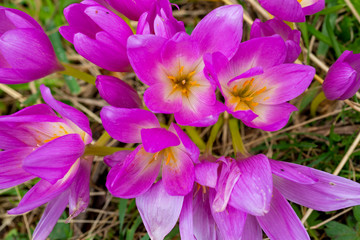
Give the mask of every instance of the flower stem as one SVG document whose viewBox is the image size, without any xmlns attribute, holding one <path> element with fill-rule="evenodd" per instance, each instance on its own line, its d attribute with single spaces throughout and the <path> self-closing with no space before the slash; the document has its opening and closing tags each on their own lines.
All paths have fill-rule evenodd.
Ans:
<svg viewBox="0 0 360 240">
<path fill-rule="evenodd" d="M 111 139 L 111 136 L 104 130 L 103 134 L 100 137 L 96 142 L 96 143 L 93 145 L 97 147 L 104 146 L 108 143 L 107 142 Z"/>
<path fill-rule="evenodd" d="M 199 148 L 201 150 L 205 149 L 206 145 L 204 141 L 202 139 L 199 134 L 194 127 L 188 126 L 184 126 L 185 131 L 186 131 L 191 139 Z"/>
<path fill-rule="evenodd" d="M 212 155 L 212 151 L 213 145 L 216 139 L 217 135 L 219 131 L 223 125 L 224 121 L 223 117 L 219 117 L 218 121 L 214 124 L 211 130 L 209 138 L 206 144 L 205 153 L 205 154 Z"/>
<path fill-rule="evenodd" d="M 72 76 L 78 79 L 84 80 L 84 81 L 93 85 L 95 85 L 95 81 L 96 79 L 95 77 L 91 75 L 81 71 L 71 66 L 70 64 L 66 63 L 62 63 L 63 67 L 64 65 L 65 70 L 60 72 L 61 73 L 67 75 Z"/>
<path fill-rule="evenodd" d="M 229 126 L 232 138 L 234 152 L 236 157 L 239 153 L 240 154 L 245 156 L 249 154 L 248 153 L 244 146 L 240 133 L 238 124 L 238 120 L 234 118 L 233 118 L 229 120 Z"/>
<path fill-rule="evenodd" d="M 134 150 L 134 148 L 125 148 L 113 147 L 97 146 L 91 145 L 93 146 L 88 146 L 86 147 L 84 155 L 88 155 L 105 156 L 110 155 L 118 151 L 127 150 Z"/>
</svg>

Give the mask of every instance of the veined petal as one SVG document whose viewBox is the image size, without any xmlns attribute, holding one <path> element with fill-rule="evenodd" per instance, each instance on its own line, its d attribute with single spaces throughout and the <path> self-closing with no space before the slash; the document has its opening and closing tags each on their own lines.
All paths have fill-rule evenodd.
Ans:
<svg viewBox="0 0 360 240">
<path fill-rule="evenodd" d="M 27 156 L 24 160 L 23 165 L 23 169 L 28 172 L 32 174 L 48 181 L 52 184 L 54 184 L 60 179 L 64 177 L 69 172 L 73 165 L 77 160 L 84 152 L 85 147 L 83 142 L 81 138 L 78 134 L 68 134 L 61 137 L 55 139 L 49 142 L 38 148 Z"/>
<path fill-rule="evenodd" d="M 89 144 L 92 140 L 91 138 L 92 134 L 90 127 L 89 121 L 85 114 L 74 108 L 68 105 L 54 99 L 49 88 L 44 85 L 40 86 L 41 93 L 45 102 L 63 117 L 68 119 L 86 133 L 89 135 L 88 140 L 84 143 Z"/>
<path fill-rule="evenodd" d="M 193 31 L 191 35 L 192 39 L 196 40 L 201 48 L 201 52 L 204 53 L 208 52 L 211 53 L 216 52 L 220 52 L 229 58 L 233 56 L 242 38 L 243 14 L 243 9 L 241 5 L 231 5 L 229 6 L 224 6 L 217 8 L 211 12 L 202 19 L 198 24 Z"/>
<path fill-rule="evenodd" d="M 268 158 L 264 154 L 259 154 L 242 160 L 238 160 L 238 165 L 240 173 L 240 177 L 235 186 L 232 192 L 229 204 L 234 207 L 256 216 L 261 216 L 269 212 L 273 186 L 272 181 L 272 175 L 270 166 Z"/>
<path fill-rule="evenodd" d="M 303 240 L 310 239 L 305 228 L 290 205 L 282 195 L 274 187 L 273 192 L 273 196 L 271 202 L 270 211 L 263 216 L 258 216 L 257 219 L 260 225 L 266 234 L 270 239 L 284 240 L 295 239 L 299 239 Z"/>
<path fill-rule="evenodd" d="M 276 131 L 280 129 L 286 125 L 289 119 L 292 112 L 297 111 L 296 107 L 288 103 L 281 103 L 283 104 L 270 105 L 260 104 L 254 107 L 254 113 L 259 116 L 250 122 L 243 120 L 244 124 L 250 127 L 257 128 L 261 129 L 265 131 Z M 281 113 L 281 115 L 273 114 L 275 112 Z"/>
<path fill-rule="evenodd" d="M 30 106 L 23 109 L 11 115 L 12 116 L 17 116 L 34 115 L 47 115 L 56 117 L 57 116 L 50 106 L 46 104 L 35 104 L 37 105 Z"/>
<path fill-rule="evenodd" d="M 190 157 L 193 161 L 194 163 L 198 163 L 199 161 L 200 150 L 199 149 L 196 145 L 189 137 L 177 124 L 173 123 L 172 122 L 168 130 L 174 132 L 179 138 L 181 142 L 181 144 L 177 147 L 188 153 Z"/>
<path fill-rule="evenodd" d="M 209 162 L 202 162 L 200 163 L 195 165 L 195 181 L 201 185 L 213 188 L 215 188 L 217 183 L 218 177 L 218 173 L 219 163 Z"/>
<path fill-rule="evenodd" d="M 195 240 L 194 236 L 193 221 L 193 194 L 191 191 L 189 194 L 184 197 L 183 205 L 181 211 L 179 219 L 179 227 L 180 235 L 181 239 Z"/>
<path fill-rule="evenodd" d="M 146 152 L 153 153 L 159 152 L 160 151 L 166 148 L 179 145 L 180 141 L 178 137 L 173 133 L 163 128 L 152 128 L 150 129 L 142 129 L 141 132 L 141 137 L 143 146 Z"/>
<path fill-rule="evenodd" d="M 80 160 L 75 162 L 72 168 L 65 177 L 59 180 L 53 185 L 49 183 L 49 182 L 45 180 L 41 180 L 30 189 L 24 196 L 21 200 L 17 207 L 12 209 L 8 211 L 8 214 L 22 214 L 31 210 L 55 198 L 65 191 L 71 184 L 73 179 L 76 175 L 78 168 L 80 164 Z"/>
<path fill-rule="evenodd" d="M 25 147 L 21 148 L 15 148 L 8 150 L 4 151 L 0 151 L 0 166 L 1 164 L 0 173 L 0 189 L 9 188 L 17 185 L 32 179 L 35 177 L 24 170 L 22 167 L 23 160 L 33 151 L 33 147 Z"/>
<path fill-rule="evenodd" d="M 131 64 L 136 74 L 142 82 L 148 85 L 151 85 L 157 82 L 161 71 L 161 58 L 160 54 L 163 47 L 167 39 L 153 35 L 133 35 L 128 38 L 127 49 L 128 56 Z M 164 75 L 165 79 L 168 76 Z"/>
<path fill-rule="evenodd" d="M 172 196 L 168 194 L 161 180 L 155 184 L 145 193 L 141 195 L 136 198 L 136 204 L 150 238 L 156 240 L 162 240 L 172 229 L 175 225 L 180 215 L 183 203 L 184 197 L 182 196 Z"/>
<path fill-rule="evenodd" d="M 69 195 L 68 191 L 67 191 L 63 193 L 58 197 L 50 201 L 45 209 L 45 210 L 41 218 L 34 231 L 33 235 L 33 239 L 40 240 L 45 240 L 51 232 L 61 215 L 65 209 L 68 203 L 68 199 Z"/>
<path fill-rule="evenodd" d="M 249 214 L 247 214 L 245 224 L 242 235 L 243 236 L 239 239 L 242 240 L 249 240 L 247 239 L 256 240 L 262 240 L 262 232 L 261 228 L 258 223 L 257 219 L 253 216 Z"/>
<path fill-rule="evenodd" d="M 192 160 L 188 154 L 180 149 L 176 147 L 169 148 L 171 149 L 166 149 L 164 153 L 162 153 L 163 161 L 162 175 L 163 179 L 163 183 L 166 190 L 170 195 L 179 195 L 183 196 L 187 194 L 192 190 L 194 182 L 195 177 L 194 168 L 194 164 Z"/>
<path fill-rule="evenodd" d="M 136 197 L 142 194 L 148 190 L 153 184 L 157 177 L 159 173 L 161 165 L 161 161 L 157 160 L 157 155 L 152 153 L 148 153 L 144 150 L 142 145 L 139 145 L 132 153 L 127 156 L 124 163 L 122 165 L 121 163 L 113 167 L 108 174 L 106 182 L 106 186 L 112 195 L 122 198 L 131 198 Z"/>
<path fill-rule="evenodd" d="M 223 162 L 220 172 L 220 175 L 217 182 L 216 189 L 216 194 L 213 201 L 212 207 L 216 212 L 220 212 L 225 211 L 226 208 L 232 193 L 234 191 L 233 189 L 239 179 L 241 173 L 239 167 L 237 163 L 234 159 L 221 157 L 219 160 Z"/>
<path fill-rule="evenodd" d="M 239 210 L 230 206 L 227 206 L 225 210 L 220 212 L 216 212 L 212 207 L 211 209 L 212 215 L 219 230 L 223 238 L 223 239 L 236 240 L 240 239 L 241 238 L 245 223 L 246 217 L 246 213 Z M 215 196 L 215 192 L 212 188 L 210 191 L 209 189 L 209 193 L 210 203 L 214 198 Z"/>
<path fill-rule="evenodd" d="M 309 66 L 297 64 L 281 64 L 268 69 L 265 73 L 257 77 L 257 81 L 262 81 L 265 86 L 267 86 L 267 90 L 254 98 L 254 101 L 259 103 L 266 104 L 279 104 L 291 100 L 295 98 L 301 94 L 307 89 L 311 82 L 315 74 L 315 69 Z"/>
<path fill-rule="evenodd" d="M 122 150 L 124 151 L 119 151 L 112 154 L 104 157 L 104 163 L 110 167 L 114 167 L 118 164 L 124 164 L 126 157 L 133 151 L 129 150 Z"/>
<path fill-rule="evenodd" d="M 140 98 L 136 91 L 129 85 L 123 81 L 113 76 L 99 75 L 96 80 L 96 86 L 99 91 L 101 97 L 109 103 L 110 105 L 121 108 L 138 108 L 142 106 L 142 103 Z"/>
<path fill-rule="evenodd" d="M 294 169 L 309 178 L 317 178 L 316 182 L 312 184 L 305 184 L 295 180 L 297 179 L 283 178 L 281 175 L 273 177 L 274 185 L 281 193 L 285 197 L 291 201 L 301 205 L 321 211 L 332 211 L 360 204 L 360 184 L 350 180 L 321 171 L 300 165 L 290 163 L 282 162 L 281 166 L 287 166 Z"/>
<path fill-rule="evenodd" d="M 269 12 L 271 14 L 282 20 L 288 21 L 291 22 L 304 22 L 305 20 L 305 15 L 299 2 L 295 0 L 260 0 L 259 2 L 263 8 Z"/>
<path fill-rule="evenodd" d="M 141 109 L 135 109 L 117 108 L 110 106 L 104 106 L 101 111 L 100 114 L 104 127 L 109 134 L 114 138 L 122 142 L 131 143 L 141 143 L 141 129 L 148 128 L 156 128 L 161 127 L 155 115 L 149 111 Z"/>
<path fill-rule="evenodd" d="M 90 195 L 90 175 L 92 163 L 94 156 L 86 156 L 80 160 L 80 165 L 76 176 L 70 188 L 69 203 L 69 211 L 70 215 L 67 220 L 68 221 L 75 217 L 79 214 L 85 210 L 89 203 Z"/>
<path fill-rule="evenodd" d="M 295 182 L 299 184 L 314 184 L 319 181 L 315 176 L 312 171 L 312 168 L 303 168 L 299 169 L 297 164 L 289 164 L 285 162 L 269 159 L 272 172 L 274 174 L 277 176 L 293 182 Z"/>
</svg>

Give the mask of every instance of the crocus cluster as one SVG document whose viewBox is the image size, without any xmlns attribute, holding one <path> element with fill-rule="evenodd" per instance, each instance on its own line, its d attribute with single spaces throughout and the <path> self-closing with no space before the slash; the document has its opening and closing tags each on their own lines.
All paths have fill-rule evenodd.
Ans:
<svg viewBox="0 0 360 240">
<path fill-rule="evenodd" d="M 9 188 L 35 178 L 40 179 L 24 196 L 16 208 L 9 210 L 8 214 L 23 214 L 48 202 L 48 204 L 34 232 L 34 239 L 46 239 L 46 238 L 68 204 L 70 215 L 68 221 L 80 213 L 87 207 L 89 200 L 89 182 L 92 157 L 83 157 L 85 146 L 92 141 L 90 127 L 87 117 L 79 111 L 54 99 L 51 94 L 50 89 L 42 85 L 41 92 L 46 104 L 40 104 L 29 107 L 11 115 L 0 117 L 0 148 L 4 150 L 1 152 L 0 189 Z M 57 116 L 54 110 L 63 117 Z"/>
<path fill-rule="evenodd" d="M 68 25 L 60 28 L 61 35 L 71 43 L 80 55 L 107 71 L 135 73 L 141 84 L 148 85 L 142 97 L 124 81 L 113 76 L 97 75 L 96 85 L 101 97 L 111 105 L 102 108 L 100 115 L 104 129 L 117 141 L 136 145 L 133 150 L 120 151 L 105 157 L 104 161 L 110 168 L 105 185 L 113 196 L 123 198 L 136 198 L 136 204 L 151 239 L 163 239 L 179 221 L 181 239 L 262 239 L 262 229 L 271 240 L 309 239 L 307 232 L 287 200 L 320 211 L 331 211 L 360 204 L 360 184 L 355 182 L 304 166 L 270 159 L 261 154 L 252 156 L 244 152 L 233 156 L 200 156 L 200 150 L 183 130 L 182 126 L 207 127 L 216 123 L 220 115 L 225 111 L 249 127 L 269 131 L 277 131 L 285 126 L 296 107 L 288 102 L 305 92 L 316 73 L 313 67 L 294 63 L 301 52 L 299 31 L 291 29 L 283 20 L 297 22 L 304 21 L 306 16 L 321 10 L 324 6 L 324 0 L 259 1 L 275 18 L 265 22 L 256 19 L 251 29 L 250 39 L 241 43 L 243 28 L 243 8 L 239 5 L 222 6 L 209 13 L 201 20 L 190 34 L 186 33 L 184 24 L 173 17 L 172 6 L 168 0 L 85 0 L 67 7 L 64 12 Z M 69 205 L 70 220 L 84 210 L 89 202 L 89 185 L 92 157 L 84 155 L 85 149 L 92 141 L 90 126 L 85 115 L 72 107 L 54 99 L 49 89 L 42 84 L 40 88 L 45 104 L 31 106 L 11 115 L 0 117 L 0 143 L 1 155 L 0 188 L 8 188 L 36 178 L 41 179 L 26 194 L 16 208 L 9 210 L 8 214 L 22 214 L 46 203 L 47 207 L 34 233 L 34 239 L 46 239 L 63 211 Z M 0 8 L 0 51 L 1 83 L 20 83 L 40 78 L 61 69 L 50 43 L 40 26 L 29 16 L 17 10 Z M 345 99 L 352 96 L 360 87 L 360 55 L 346 51 L 331 68 L 324 83 L 324 94 L 331 99 Z M 155 113 L 172 114 L 176 122 L 160 123 Z M 129 20 L 138 21 L 136 31 Z"/>
</svg>

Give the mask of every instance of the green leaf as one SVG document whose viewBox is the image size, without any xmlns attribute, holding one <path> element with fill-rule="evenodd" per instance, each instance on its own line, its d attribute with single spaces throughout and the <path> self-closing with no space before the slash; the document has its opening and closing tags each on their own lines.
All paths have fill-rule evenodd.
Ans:
<svg viewBox="0 0 360 240">
<path fill-rule="evenodd" d="M 73 233 L 70 227 L 70 224 L 59 222 L 58 222 L 53 229 L 49 236 L 50 239 L 53 240 L 61 240 L 70 239 L 73 235 Z M 66 213 L 64 211 L 60 218 L 61 219 L 66 219 L 67 217 Z"/>
<path fill-rule="evenodd" d="M 325 231 L 331 239 L 336 240 L 358 240 L 359 238 L 355 230 L 343 224 L 333 221 L 332 221 L 328 223 L 327 222 Z"/>
<path fill-rule="evenodd" d="M 353 207 L 353 213 L 355 218 L 359 223 L 360 221 L 360 205 Z"/>
</svg>

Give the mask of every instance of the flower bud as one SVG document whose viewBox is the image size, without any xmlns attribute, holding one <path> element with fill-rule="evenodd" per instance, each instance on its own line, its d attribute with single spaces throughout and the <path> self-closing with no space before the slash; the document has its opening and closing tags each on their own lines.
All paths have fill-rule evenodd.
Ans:
<svg viewBox="0 0 360 240">
<path fill-rule="evenodd" d="M 49 39 L 39 24 L 35 20 L 25 13 L 15 9 L 11 9 L 0 6 L 0 83 L 11 84 L 16 84 L 29 82 L 46 76 L 52 73 L 63 69 L 57 60 L 54 50 Z"/>
</svg>

